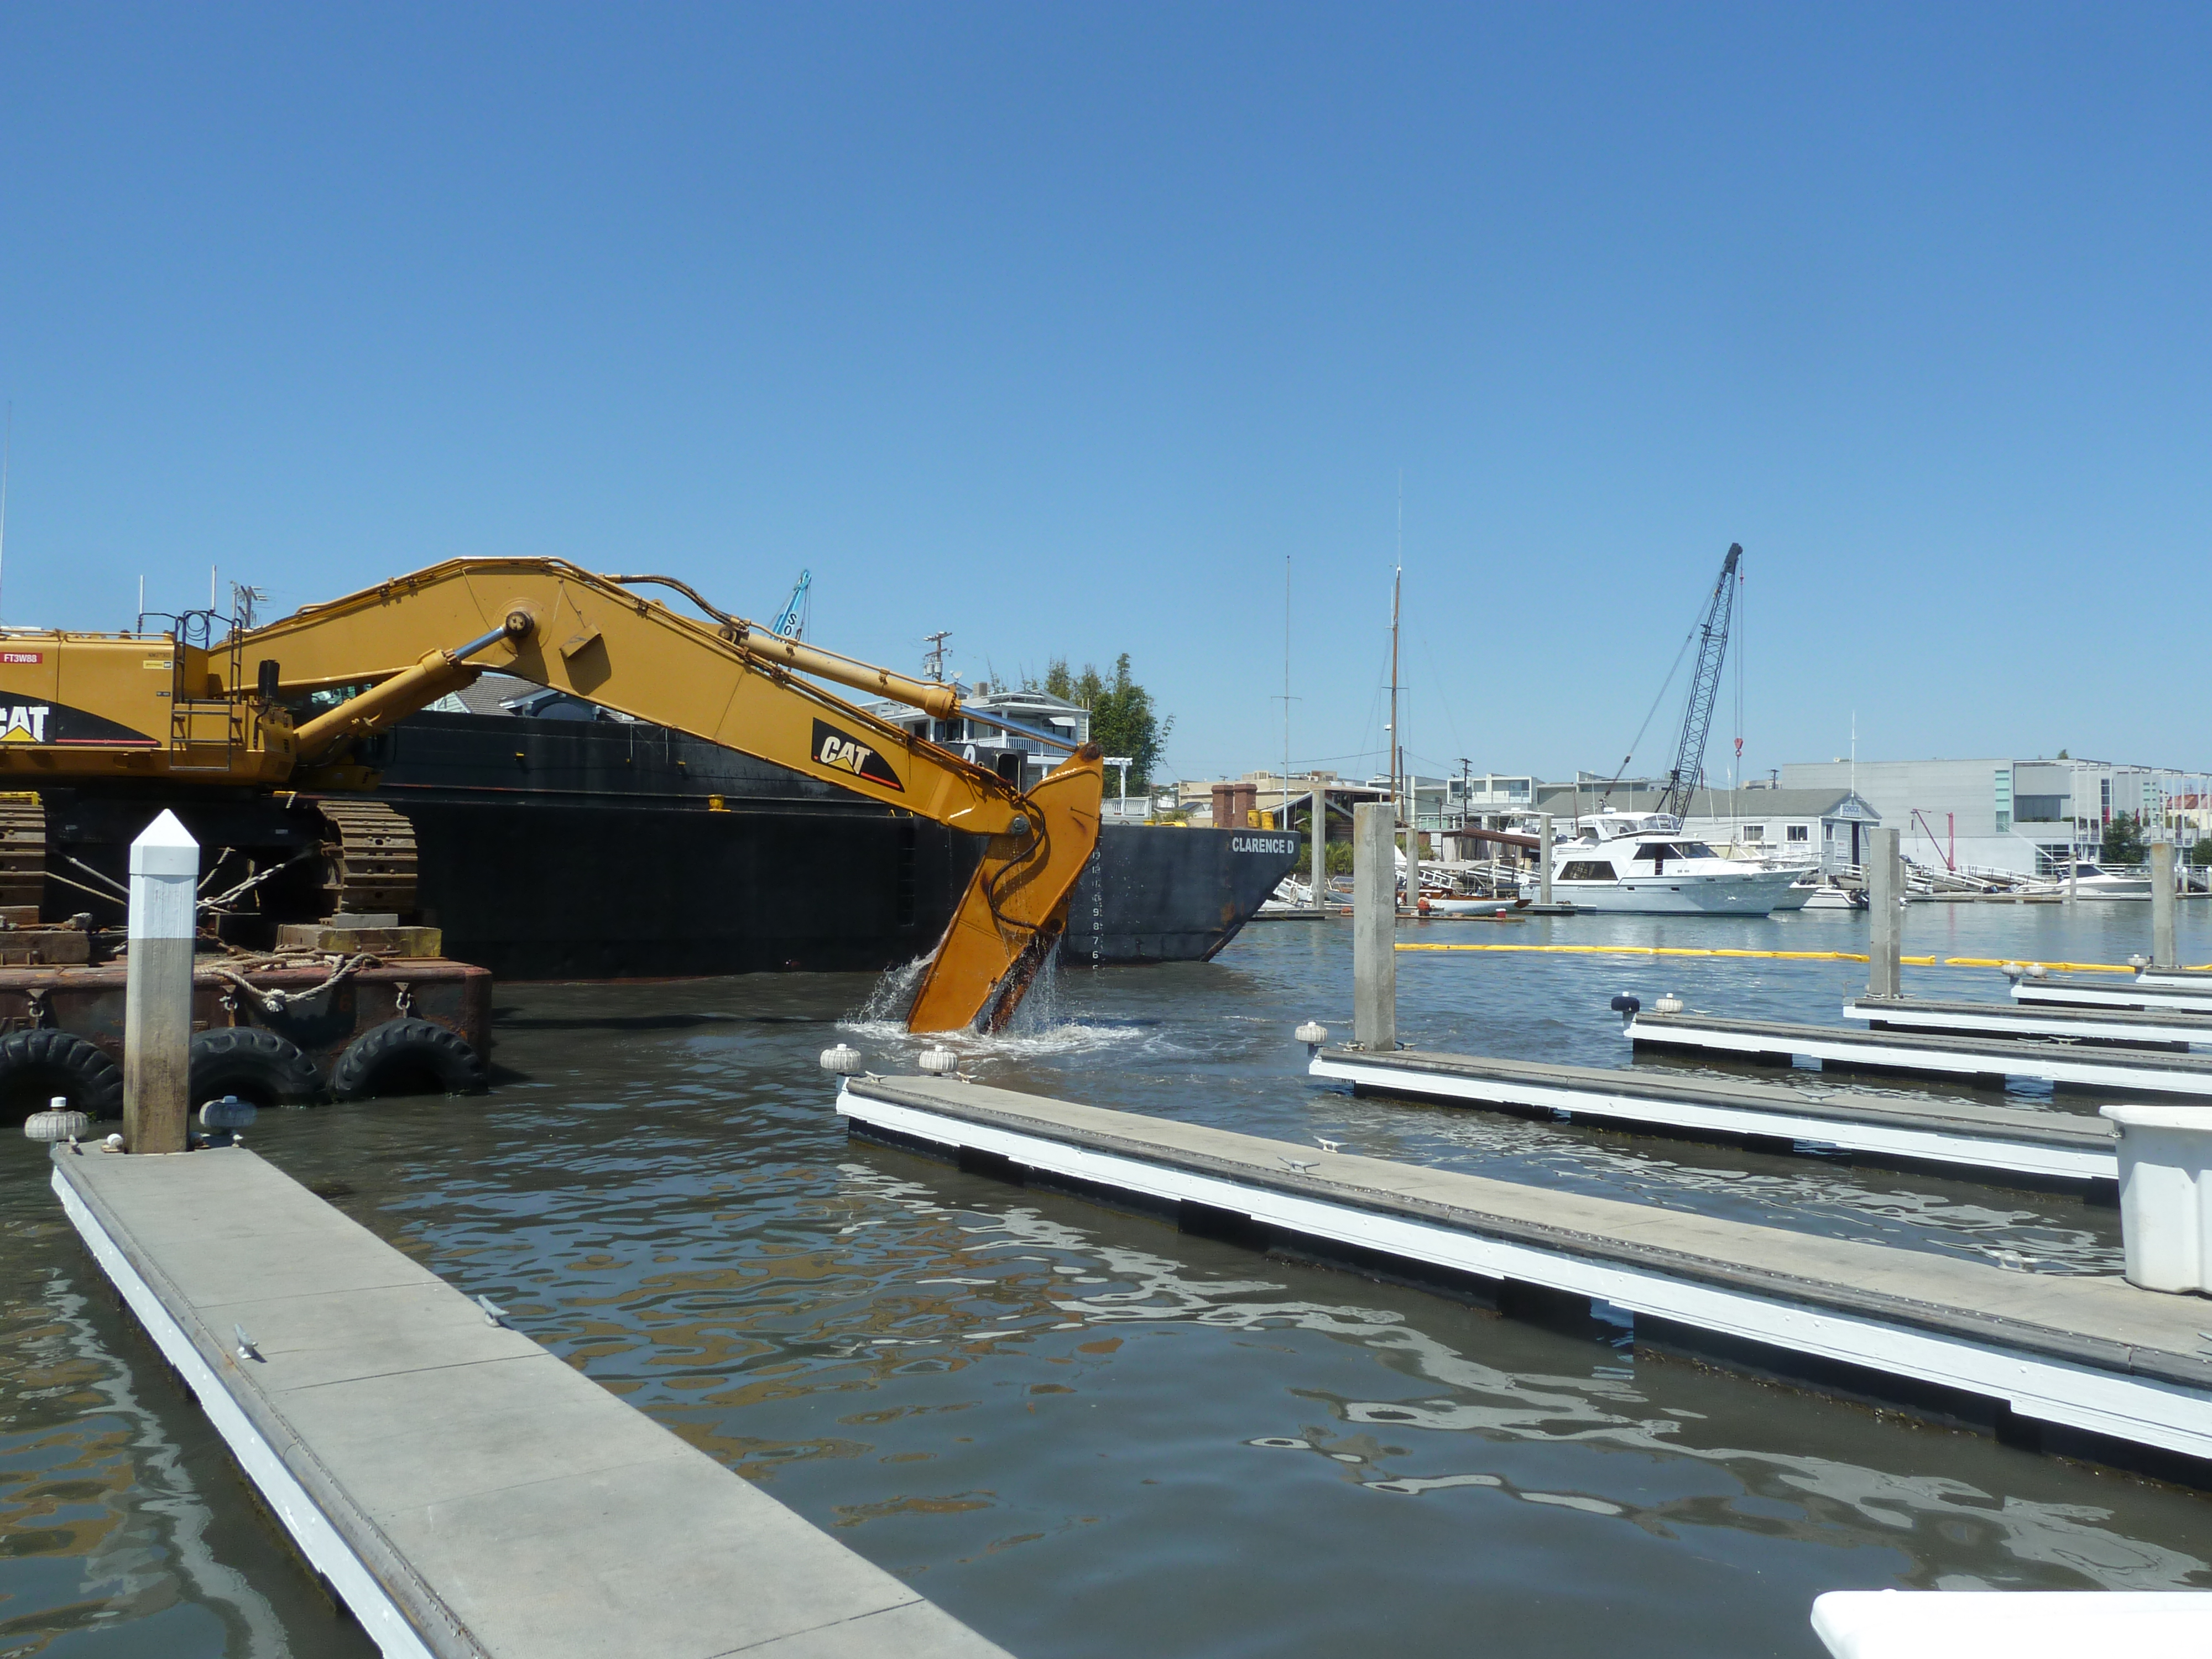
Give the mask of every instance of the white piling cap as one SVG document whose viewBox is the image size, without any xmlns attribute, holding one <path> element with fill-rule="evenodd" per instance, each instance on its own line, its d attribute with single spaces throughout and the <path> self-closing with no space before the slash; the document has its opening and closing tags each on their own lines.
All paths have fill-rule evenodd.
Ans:
<svg viewBox="0 0 2212 1659">
<path fill-rule="evenodd" d="M 172 811 L 165 808 L 131 843 L 129 868 L 131 873 L 165 876 L 186 875 L 198 877 L 200 846 Z"/>
<path fill-rule="evenodd" d="M 953 1050 L 939 1046 L 933 1046 L 921 1052 L 918 1063 L 924 1073 L 933 1075 L 951 1075 L 957 1073 L 960 1059 Z"/>
<path fill-rule="evenodd" d="M 862 1057 L 857 1049 L 842 1042 L 821 1052 L 818 1063 L 825 1072 L 842 1076 L 857 1075 L 861 1071 Z"/>
<path fill-rule="evenodd" d="M 1296 1041 L 1311 1046 L 1317 1046 L 1328 1041 L 1329 1033 L 1326 1026 L 1313 1021 L 1307 1021 L 1297 1027 L 1293 1034 Z"/>
</svg>

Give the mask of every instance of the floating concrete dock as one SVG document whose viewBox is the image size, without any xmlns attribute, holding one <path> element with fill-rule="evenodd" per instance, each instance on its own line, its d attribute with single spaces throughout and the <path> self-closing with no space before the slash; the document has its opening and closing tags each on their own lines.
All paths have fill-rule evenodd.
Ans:
<svg viewBox="0 0 2212 1659">
<path fill-rule="evenodd" d="M 1920 999 L 1863 997 L 1844 1004 L 1844 1018 L 1867 1021 L 1873 1029 L 1956 1032 L 1967 1036 L 2102 1044 L 2144 1050 L 2186 1053 L 2191 1046 L 2212 1045 L 2212 1016 L 2163 1011 L 2074 1008 Z"/>
<path fill-rule="evenodd" d="M 1862 1032 L 1791 1023 L 1733 1019 L 1701 1014 L 1638 1012 L 1629 1021 L 1626 1032 L 1637 1048 L 1739 1057 L 1782 1066 L 1802 1055 L 1838 1068 L 1987 1079 L 2032 1078 L 2058 1085 L 2212 1099 L 2212 1055 L 2146 1054 L 2118 1049 L 2095 1049 L 2058 1043 L 1893 1032 Z"/>
<path fill-rule="evenodd" d="M 1559 1114 L 1578 1120 L 1760 1141 L 1778 1141 L 1882 1159 L 2054 1180 L 2116 1182 L 2118 1165 L 2111 1126 L 2100 1118 L 1932 1101 L 1915 1103 L 1874 1094 L 1409 1050 L 1373 1054 L 1334 1048 L 1316 1054 L 1308 1069 L 1313 1077 L 1350 1082 L 1357 1090 L 1490 1108 Z"/>
<path fill-rule="evenodd" d="M 241 1147 L 166 1156 L 113 1155 L 58 1150 L 52 1183 L 71 1222 L 163 1356 L 181 1376 L 303 1556 L 386 1655 L 445 1659 L 561 1659 L 651 1654 L 657 1659 L 708 1659 L 740 1651 L 766 1659 L 817 1659 L 894 1652 L 920 1659 L 986 1659 L 1002 1651 L 532 1341 Z"/>
<path fill-rule="evenodd" d="M 2212 1358 L 2203 1300 L 2136 1290 L 2118 1278 L 2044 1274 L 1544 1188 L 1030 1096 L 950 1078 L 849 1078 L 837 1102 L 852 1133 L 958 1162 L 963 1169 L 1049 1186 L 1174 1219 L 1185 1229 L 1263 1248 L 1315 1253 L 1379 1273 L 1442 1283 L 1513 1313 L 1627 1312 L 1638 1345 L 1680 1347 L 1847 1392 L 1903 1400 L 1921 1410 L 1985 1427 L 2013 1442 L 2121 1462 L 2148 1448 L 2161 1466 L 2203 1484 L 2212 1474 Z"/>
<path fill-rule="evenodd" d="M 2118 981 L 2085 977 L 2051 975 L 2040 978 L 2022 978 L 2013 982 L 2010 994 L 2023 1004 L 2148 1010 L 2212 1016 L 2212 985 L 2199 987 L 2145 981 Z"/>
</svg>

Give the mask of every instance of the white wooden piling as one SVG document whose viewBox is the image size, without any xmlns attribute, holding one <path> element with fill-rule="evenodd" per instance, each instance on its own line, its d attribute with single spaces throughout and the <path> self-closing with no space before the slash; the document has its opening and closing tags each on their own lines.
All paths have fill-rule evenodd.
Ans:
<svg viewBox="0 0 2212 1659">
<path fill-rule="evenodd" d="M 1537 855 L 1538 860 L 1540 903 L 1548 908 L 1553 902 L 1553 820 L 1552 813 L 1540 815 L 1540 846 Z"/>
<path fill-rule="evenodd" d="M 199 845 L 171 811 L 164 810 L 132 843 L 129 860 L 128 947 L 125 1028 L 125 1144 L 131 1153 L 182 1152 L 186 1147 L 196 888 L 199 872 Z"/>
<path fill-rule="evenodd" d="M 1312 793 L 1311 832 L 1311 902 L 1318 909 L 1324 904 L 1327 888 L 1326 852 L 1327 840 L 1327 795 L 1325 787 L 1317 786 Z"/>
<path fill-rule="evenodd" d="M 1892 827 L 1874 830 L 1872 854 L 1867 866 L 1870 922 L 1868 994 L 1871 997 L 1895 997 L 1901 994 L 1901 899 L 1904 889 L 1899 832 Z"/>
<path fill-rule="evenodd" d="M 1396 901 L 1393 830 L 1395 805 L 1389 802 L 1362 802 L 1354 806 L 1354 1042 L 1366 1051 L 1389 1051 L 1395 1049 L 1395 939 Z"/>
<path fill-rule="evenodd" d="M 2151 965 L 2154 968 L 2177 967 L 2175 852 L 2173 842 L 2162 839 L 2149 847 L 2152 914 Z"/>
</svg>

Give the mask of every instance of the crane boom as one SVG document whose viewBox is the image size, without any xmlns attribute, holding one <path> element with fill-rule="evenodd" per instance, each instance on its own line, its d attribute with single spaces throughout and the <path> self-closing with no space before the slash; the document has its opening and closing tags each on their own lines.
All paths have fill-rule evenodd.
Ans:
<svg viewBox="0 0 2212 1659">
<path fill-rule="evenodd" d="M 796 640 L 803 637 L 811 579 L 811 568 L 802 568 L 787 603 L 772 624 L 772 631 L 779 636 Z"/>
<path fill-rule="evenodd" d="M 1742 550 L 1740 544 L 1730 544 L 1700 625 L 1697 660 L 1693 669 L 1675 759 L 1656 810 L 1680 818 L 1686 816 L 1693 794 L 1702 784 L 1705 751 L 1729 639 L 1736 576 Z"/>
<path fill-rule="evenodd" d="M 211 788 L 369 789 L 375 775 L 353 758 L 359 744 L 493 668 L 636 718 L 757 757 L 897 809 L 988 837 L 981 862 L 933 957 L 908 1018 L 916 1031 L 1003 1024 L 1063 927 L 1069 896 L 1097 841 L 1103 770 L 1097 745 L 1085 745 L 1026 794 L 989 770 L 795 676 L 805 674 L 915 706 L 942 721 L 958 714 L 957 692 L 808 646 L 716 611 L 714 623 L 696 621 L 611 579 L 550 558 L 465 558 L 446 562 L 205 646 L 172 636 L 12 634 L 0 663 L 0 714 L 13 720 L 0 747 L 0 780 L 106 777 L 201 793 Z M 295 725 L 293 708 L 317 690 L 349 693 L 335 706 Z"/>
</svg>

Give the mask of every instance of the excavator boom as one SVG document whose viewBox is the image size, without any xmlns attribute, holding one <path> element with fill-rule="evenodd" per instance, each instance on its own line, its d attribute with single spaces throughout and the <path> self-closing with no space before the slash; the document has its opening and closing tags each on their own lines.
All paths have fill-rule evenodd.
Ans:
<svg viewBox="0 0 2212 1659">
<path fill-rule="evenodd" d="M 951 718 L 959 705 L 952 687 L 894 674 L 714 611 L 715 623 L 696 621 L 613 580 L 553 559 L 451 560 L 203 647 L 131 636 L 12 634 L 0 659 L 0 720 L 30 697 L 0 744 L 0 780 L 62 772 L 237 785 L 368 783 L 361 769 L 343 764 L 350 746 L 493 669 L 777 763 L 910 813 L 988 837 L 982 861 L 938 950 L 908 1020 L 917 1032 L 1003 1024 L 1062 927 L 1070 894 L 1097 840 L 1103 769 L 1095 744 L 1078 752 L 1027 797 L 998 776 L 796 676 L 807 674 Z M 302 693 L 343 689 L 354 695 L 295 727 L 285 708 Z"/>
</svg>

